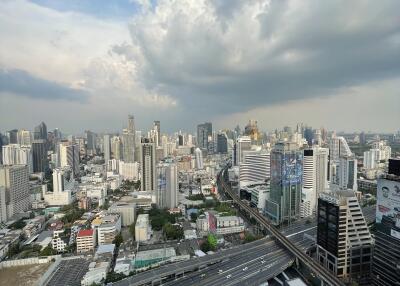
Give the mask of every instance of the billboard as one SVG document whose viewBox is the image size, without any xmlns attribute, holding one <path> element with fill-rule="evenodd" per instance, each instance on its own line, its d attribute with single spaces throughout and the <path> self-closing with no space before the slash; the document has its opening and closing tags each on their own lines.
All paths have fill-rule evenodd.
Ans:
<svg viewBox="0 0 400 286">
<path fill-rule="evenodd" d="M 376 219 L 376 223 L 380 225 L 380 229 L 387 233 L 387 234 L 400 239 L 400 181 L 389 180 L 383 178 L 378 180 L 377 189 L 377 196 Z"/>
<path fill-rule="evenodd" d="M 284 163 L 282 171 L 283 172 L 282 177 L 282 184 L 284 185 L 288 185 L 301 184 L 302 180 L 303 169 L 303 157 L 301 153 L 299 152 L 295 152 L 297 153 L 289 153 L 284 155 Z"/>
</svg>

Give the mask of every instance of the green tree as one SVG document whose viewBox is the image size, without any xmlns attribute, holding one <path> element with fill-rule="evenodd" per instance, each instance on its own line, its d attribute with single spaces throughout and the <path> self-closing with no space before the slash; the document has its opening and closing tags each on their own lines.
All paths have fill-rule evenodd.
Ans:
<svg viewBox="0 0 400 286">
<path fill-rule="evenodd" d="M 111 272 L 107 274 L 105 282 L 106 284 L 111 282 L 115 282 L 123 279 L 127 277 L 127 276 L 122 273 Z"/>
<path fill-rule="evenodd" d="M 24 219 L 21 219 L 8 226 L 12 229 L 21 229 L 25 227 L 26 225 L 26 223 L 22 220 Z"/>
<path fill-rule="evenodd" d="M 117 246 L 115 247 L 119 247 L 121 243 L 122 245 L 123 241 L 123 238 L 121 233 L 119 233 L 115 238 L 113 241 L 113 243 Z"/>
<path fill-rule="evenodd" d="M 52 246 L 48 246 L 46 247 L 41 251 L 39 255 L 42 256 L 47 256 L 54 255 L 58 252 L 51 247 Z"/>
<path fill-rule="evenodd" d="M 207 240 L 209 244 L 210 248 L 212 251 L 216 250 L 217 246 L 217 239 L 215 235 L 211 234 L 210 233 L 207 237 Z"/>
<path fill-rule="evenodd" d="M 184 237 L 183 231 L 181 227 L 176 225 L 172 225 L 171 223 L 166 223 L 168 224 L 164 225 L 163 229 L 167 239 L 180 239 Z"/>
<path fill-rule="evenodd" d="M 193 212 L 190 214 L 190 218 L 192 222 L 196 222 L 198 216 L 197 213 Z"/>
</svg>

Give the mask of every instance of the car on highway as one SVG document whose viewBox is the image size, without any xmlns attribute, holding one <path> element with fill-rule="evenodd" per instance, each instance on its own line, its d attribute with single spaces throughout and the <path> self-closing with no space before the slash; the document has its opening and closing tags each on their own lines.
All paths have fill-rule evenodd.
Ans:
<svg viewBox="0 0 400 286">
<path fill-rule="evenodd" d="M 221 269 L 217 272 L 220 274 L 224 271 Z"/>
<path fill-rule="evenodd" d="M 244 269 L 243 267 L 243 271 L 246 271 L 248 269 L 247 265 Z"/>
<path fill-rule="evenodd" d="M 264 264 L 265 262 L 265 260 L 261 260 L 261 264 Z"/>
<path fill-rule="evenodd" d="M 232 275 L 230 274 L 226 276 L 227 279 L 231 278 Z"/>
</svg>

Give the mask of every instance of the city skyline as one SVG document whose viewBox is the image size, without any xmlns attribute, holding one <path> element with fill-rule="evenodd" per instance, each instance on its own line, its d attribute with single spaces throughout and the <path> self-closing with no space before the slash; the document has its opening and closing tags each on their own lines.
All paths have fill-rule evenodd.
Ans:
<svg viewBox="0 0 400 286">
<path fill-rule="evenodd" d="M 273 130 L 280 126 L 293 126 L 299 121 L 317 127 L 323 126 L 329 130 L 346 131 L 398 132 L 400 97 L 396 94 L 400 84 L 400 62 L 398 34 L 400 24 L 397 18 L 399 2 L 371 3 L 352 2 L 351 7 L 339 2 L 322 5 L 314 1 L 303 3 L 292 1 L 235 1 L 227 5 L 220 1 L 117 1 L 113 2 L 73 1 L 21 1 L 3 1 L 0 10 L 0 34 L 3 44 L 0 50 L 0 128 L 2 132 L 15 128 L 26 128 L 26 117 L 33 122 L 50 122 L 67 133 L 81 133 L 82 125 L 97 132 L 120 130 L 127 114 L 135 114 L 138 129 L 148 129 L 154 120 L 161 120 L 164 131 L 183 130 L 194 131 L 197 123 L 211 121 L 216 129 L 233 128 L 231 121 L 246 124 L 249 119 L 257 119 L 260 130 Z M 348 11 L 358 11 L 357 17 Z M 16 116 L 16 110 L 25 116 Z"/>
</svg>

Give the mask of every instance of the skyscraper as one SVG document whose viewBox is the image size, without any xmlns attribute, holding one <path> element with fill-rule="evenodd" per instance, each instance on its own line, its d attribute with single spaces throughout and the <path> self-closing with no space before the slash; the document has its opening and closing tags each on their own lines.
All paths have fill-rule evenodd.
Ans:
<svg viewBox="0 0 400 286">
<path fill-rule="evenodd" d="M 35 127 L 34 132 L 34 139 L 37 140 L 41 139 L 43 140 L 47 140 L 47 127 L 45 123 L 43 122 L 42 122 L 37 126 Z"/>
<path fill-rule="evenodd" d="M 96 153 L 96 134 L 89 130 L 87 130 L 86 132 L 85 130 L 86 139 L 86 143 L 87 147 L 86 147 L 88 155 L 95 155 Z"/>
<path fill-rule="evenodd" d="M 47 150 L 47 141 L 44 139 L 36 139 L 32 142 L 32 146 L 33 166 L 33 172 L 45 172 L 48 167 Z"/>
<path fill-rule="evenodd" d="M 204 168 L 203 163 L 203 159 L 202 150 L 200 148 L 196 148 L 195 151 L 196 168 L 198 170 L 202 170 Z"/>
<path fill-rule="evenodd" d="M 18 130 L 17 137 L 18 141 L 18 145 L 19 144 L 23 146 L 30 146 L 32 142 L 32 136 L 31 132 L 27 130 L 21 129 L 22 130 Z"/>
<path fill-rule="evenodd" d="M 243 162 L 239 165 L 239 184 L 240 188 L 253 184 L 265 183 L 267 179 L 270 179 L 270 153 L 265 150 L 252 150 L 250 151 L 244 151 L 244 158 Z"/>
<path fill-rule="evenodd" d="M 177 165 L 174 163 L 162 163 L 157 166 L 157 195 L 156 193 L 157 201 L 157 205 L 161 208 L 173 208 L 177 207 L 178 201 L 178 190 L 177 169 Z"/>
<path fill-rule="evenodd" d="M 331 188 L 334 190 L 345 190 L 350 189 L 356 191 L 357 189 L 357 160 L 354 155 L 349 156 L 341 156 L 338 163 L 337 161 L 331 168 Z"/>
<path fill-rule="evenodd" d="M 226 154 L 228 151 L 228 146 L 227 139 L 228 139 L 225 133 L 220 132 L 220 133 L 217 134 L 217 153 L 221 153 Z"/>
<path fill-rule="evenodd" d="M 18 213 L 22 213 L 30 209 L 30 205 L 29 182 L 29 174 L 28 167 L 23 165 L 15 165 L 13 166 L 0 166 L 0 218 L 1 222 L 7 221 L 9 219 L 14 215 Z"/>
<path fill-rule="evenodd" d="M 318 221 L 317 232 L 317 261 L 332 273 L 348 282 L 356 282 L 360 285 L 369 285 L 372 257 L 372 247 L 373 241 L 358 201 L 352 190 L 341 190 L 339 191 L 320 193 L 318 201 L 318 208 L 317 217 Z"/>
<path fill-rule="evenodd" d="M 389 159 L 389 171 L 383 177 L 378 179 L 377 191 L 376 218 L 375 247 L 373 261 L 373 279 L 374 285 L 381 286 L 400 285 L 400 274 L 399 270 L 400 266 L 400 185 L 400 159 Z"/>
<path fill-rule="evenodd" d="M 251 148 L 251 138 L 247 136 L 242 136 L 238 138 L 237 138 L 234 151 L 234 165 L 240 165 L 240 164 L 243 160 L 244 152 L 250 150 Z"/>
<path fill-rule="evenodd" d="M 156 188 L 156 172 L 155 147 L 155 143 L 144 137 L 141 144 L 141 157 L 142 155 L 141 164 L 141 191 L 148 191 L 155 192 Z"/>
<path fill-rule="evenodd" d="M 6 165 L 27 165 L 29 174 L 33 172 L 33 161 L 32 150 L 30 146 L 22 146 L 18 144 L 10 144 L 2 147 L 3 164 Z"/>
<path fill-rule="evenodd" d="M 199 124 L 197 127 L 197 139 L 198 147 L 203 150 L 208 150 L 208 137 L 211 136 L 212 136 L 212 123 L 208 122 L 207 122 L 203 124 Z"/>
<path fill-rule="evenodd" d="M 278 142 L 271 151 L 271 186 L 270 197 L 267 201 L 266 206 L 266 214 L 274 223 L 278 224 L 287 221 L 289 222 L 299 217 L 300 213 L 300 207 L 303 169 L 303 155 L 296 143 L 288 142 Z"/>
<path fill-rule="evenodd" d="M 302 190 L 301 213 L 301 217 L 306 217 L 312 215 L 316 210 L 316 206 L 319 193 L 324 192 L 328 187 L 328 158 L 329 150 L 326 148 L 322 148 L 318 146 L 314 146 L 314 147 L 304 150 L 303 165 L 303 186 Z"/>
<path fill-rule="evenodd" d="M 110 161 L 111 154 L 110 137 L 110 135 L 106 134 L 103 137 L 103 146 L 104 158 L 106 165 L 108 161 L 109 159 Z"/>
<path fill-rule="evenodd" d="M 111 139 L 111 151 L 114 159 L 119 160 L 120 160 L 123 158 L 122 149 L 122 144 L 121 140 L 119 136 L 113 136 Z"/>
<path fill-rule="evenodd" d="M 154 127 L 157 132 L 158 135 L 157 140 L 157 145 L 160 146 L 161 146 L 161 136 L 160 125 L 160 121 L 156 120 L 158 121 L 154 121 Z"/>
<path fill-rule="evenodd" d="M 134 116 L 129 114 L 128 119 L 128 128 L 123 130 L 122 138 L 123 152 L 123 158 L 124 162 L 131 163 L 135 161 L 135 144 L 136 146 L 135 137 L 135 131 Z"/>
<path fill-rule="evenodd" d="M 65 141 L 66 142 L 61 142 L 59 145 L 60 158 L 59 159 L 60 163 L 60 167 L 64 167 L 68 166 L 71 167 L 74 177 L 79 175 L 79 146 L 76 144 L 72 144 L 71 142 Z"/>
<path fill-rule="evenodd" d="M 8 139 L 8 144 L 17 144 L 18 142 L 18 130 L 16 129 L 14 129 L 6 132 L 6 136 Z"/>
</svg>

